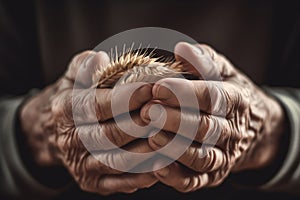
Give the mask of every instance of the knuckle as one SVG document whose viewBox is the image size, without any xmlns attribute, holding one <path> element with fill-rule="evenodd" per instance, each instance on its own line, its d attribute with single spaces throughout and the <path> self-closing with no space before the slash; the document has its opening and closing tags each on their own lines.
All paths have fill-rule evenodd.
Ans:
<svg viewBox="0 0 300 200">
<path fill-rule="evenodd" d="M 96 189 L 92 186 L 94 184 L 92 184 L 87 181 L 86 182 L 82 182 L 78 184 L 80 189 L 86 192 L 93 192 L 97 191 L 98 193 L 98 190 L 94 190 Z M 102 190 L 99 190 L 100 193 Z"/>
<path fill-rule="evenodd" d="M 220 54 L 218 54 L 219 57 L 218 62 L 219 68 L 221 71 L 223 77 L 231 77 L 237 75 L 237 71 L 236 70 L 232 64 L 224 55 Z"/>
<path fill-rule="evenodd" d="M 65 159 L 69 167 L 69 171 L 70 171 L 74 178 L 77 183 L 86 183 L 88 182 L 87 178 L 88 179 L 86 166 L 86 162 L 89 155 L 89 153 L 88 152 L 84 152 L 78 153 L 78 151 L 74 149 L 70 149 L 68 152 L 68 154 Z"/>
<path fill-rule="evenodd" d="M 105 150 L 108 150 L 114 147 L 114 145 L 119 146 L 120 142 L 120 139 L 109 123 L 107 123 L 107 124 L 99 126 L 99 131 L 93 134 L 95 138 L 95 140 L 97 144 L 98 148 Z M 106 140 L 107 142 L 108 140 L 112 143 L 115 145 L 106 144 Z"/>
<path fill-rule="evenodd" d="M 250 98 L 251 100 L 251 94 L 250 94 L 251 92 L 249 91 L 249 87 L 243 87 L 242 89 L 241 87 L 240 97 L 239 95 L 240 100 L 240 104 L 242 105 L 240 105 L 243 110 L 245 110 L 250 107 L 251 102 Z"/>
<path fill-rule="evenodd" d="M 112 168 L 119 169 L 116 167 L 119 167 L 119 162 L 121 161 L 118 159 L 122 157 L 118 155 L 120 154 L 114 154 L 114 152 L 109 152 L 111 153 L 107 153 L 103 155 L 103 158 L 102 158 L 109 167 Z"/>
<path fill-rule="evenodd" d="M 97 188 L 96 186 L 97 190 L 96 188 L 97 193 L 101 195 L 106 196 L 112 193 L 111 192 L 108 188 L 105 187 L 105 186 L 103 182 L 102 180 L 101 182 L 102 177 L 101 176 L 97 178 L 96 182 Z"/>
<path fill-rule="evenodd" d="M 62 152 L 67 152 L 68 150 L 66 143 L 66 139 L 65 135 L 61 135 L 59 136 L 58 137 L 58 138 L 56 142 L 56 147 Z"/>
<path fill-rule="evenodd" d="M 213 59 L 211 60 L 216 60 L 218 58 L 218 54 L 214 49 L 214 48 L 209 45 L 205 44 L 201 44 L 199 45 L 201 49 L 207 53 L 208 53 L 208 55 Z"/>
<path fill-rule="evenodd" d="M 210 124 L 211 122 L 210 123 L 211 116 L 209 115 L 201 115 L 200 117 L 198 133 L 195 138 L 197 141 L 201 142 L 205 140 L 205 138 L 206 138 L 211 134 L 210 132 L 212 124 Z"/>
<path fill-rule="evenodd" d="M 204 165 L 203 165 L 205 170 L 208 171 L 213 171 L 213 169 L 218 167 L 220 160 L 218 158 L 216 150 L 212 148 L 211 147 L 208 151 L 207 149 L 207 156 L 206 154 Z"/>
<path fill-rule="evenodd" d="M 87 174 L 95 174 L 93 173 L 104 174 L 108 173 L 111 174 L 118 174 L 119 172 L 114 169 L 107 166 L 100 161 L 101 159 L 99 161 L 99 157 L 93 156 L 89 156 L 89 160 L 88 158 L 87 161 L 85 165 L 85 170 Z M 100 181 L 100 177 L 96 185 L 98 188 Z"/>
<path fill-rule="evenodd" d="M 226 108 L 227 108 L 230 101 L 231 96 L 229 95 L 228 91 L 225 86 L 226 85 L 221 82 L 213 84 L 211 84 L 209 88 L 210 88 L 210 93 L 213 104 L 213 106 L 211 106 L 211 111 L 213 114 L 216 113 L 224 117 L 225 117 L 227 112 Z"/>
<path fill-rule="evenodd" d="M 210 162 L 208 162 L 206 168 L 208 171 L 212 171 L 215 167 L 217 165 L 218 159 L 216 151 L 213 149 L 211 149 L 210 151 L 209 149 L 210 159 L 209 158 Z"/>
<path fill-rule="evenodd" d="M 203 88 L 199 87 L 199 88 L 194 86 L 194 88 L 196 95 L 200 95 L 202 96 L 197 96 L 198 99 L 204 99 L 201 101 L 205 102 L 205 107 L 203 104 L 203 109 L 208 111 L 208 113 L 211 109 L 212 101 L 211 93 L 213 92 L 211 92 L 212 90 L 209 84 L 208 83 L 204 83 Z"/>
<path fill-rule="evenodd" d="M 234 133 L 233 135 L 234 130 L 230 127 L 232 126 L 230 120 L 228 120 L 227 125 L 226 125 L 222 127 L 220 135 L 217 137 L 219 137 L 217 143 L 222 149 L 223 151 L 224 149 L 226 153 L 227 152 L 231 150 L 231 144 L 235 142 L 236 138 Z"/>
<path fill-rule="evenodd" d="M 146 84 L 148 85 L 144 85 L 136 90 L 133 94 L 133 96 L 134 98 L 131 98 L 135 100 L 138 105 L 142 105 L 143 104 L 152 98 L 152 88 L 150 84 Z M 135 98 L 136 96 L 138 98 Z"/>
<path fill-rule="evenodd" d="M 187 177 L 181 180 L 179 185 L 175 188 L 176 190 L 182 193 L 186 193 L 192 190 L 193 188 L 193 183 L 192 183 L 193 181 L 191 177 Z"/>
<path fill-rule="evenodd" d="M 226 110 L 226 117 L 231 118 L 232 118 L 237 107 L 235 101 L 236 103 L 236 98 L 238 95 L 238 94 L 234 92 L 233 94 L 232 90 L 233 92 L 233 88 L 232 87 L 227 85 L 228 84 L 224 84 L 224 89 L 223 87 L 221 91 L 220 89 L 221 94 L 223 98 L 222 97 L 222 102 L 221 102 Z"/>
<path fill-rule="evenodd" d="M 100 121 L 104 121 L 107 120 L 109 115 L 108 110 L 110 110 L 111 109 L 106 106 L 102 106 L 105 105 L 110 105 L 110 104 L 106 102 L 110 102 L 110 100 L 111 96 L 109 95 L 102 94 L 101 97 L 98 97 L 98 95 L 95 95 L 95 97 L 90 99 L 92 99 L 93 108 L 95 108 L 96 112 L 97 119 Z"/>
<path fill-rule="evenodd" d="M 93 110 L 95 103 L 93 100 L 93 95 L 91 91 L 89 90 L 84 90 L 74 94 L 72 101 L 73 107 L 73 111 L 79 119 L 84 119 L 86 120 L 91 118 L 92 116 Z"/>
<path fill-rule="evenodd" d="M 215 178 L 209 185 L 209 187 L 213 187 L 221 185 L 224 181 L 225 179 L 225 177 L 221 177 L 223 178 L 219 178 L 217 179 Z"/>
<path fill-rule="evenodd" d="M 221 169 L 223 170 L 219 170 L 214 172 L 210 174 L 209 175 L 209 180 L 208 187 L 213 187 L 218 186 L 223 183 L 226 178 L 229 174 L 229 170 L 227 169 Z"/>
<path fill-rule="evenodd" d="M 78 129 L 73 128 L 71 132 L 72 132 L 72 139 L 67 142 L 68 146 L 71 146 L 78 149 L 79 148 L 85 147 L 84 146 L 78 132 Z"/>
<path fill-rule="evenodd" d="M 82 148 L 83 146 L 82 142 L 79 136 L 78 129 L 74 127 L 71 128 L 66 130 L 66 134 L 64 134 L 62 139 L 61 146 L 63 150 L 67 151 L 72 148 L 78 150 Z"/>
<path fill-rule="evenodd" d="M 110 128 L 110 127 L 109 123 L 98 123 L 100 124 L 96 124 L 84 127 L 84 129 L 80 129 L 77 138 L 78 141 L 80 146 L 84 146 L 88 147 L 89 150 L 109 150 L 116 147 L 118 141 L 121 141 Z"/>
<path fill-rule="evenodd" d="M 199 150 L 197 148 L 193 148 L 189 151 L 192 151 L 190 152 L 192 156 L 190 160 L 190 164 L 191 168 L 198 172 L 199 171 L 201 171 L 201 167 L 199 161 L 198 163 L 199 159 Z"/>
<path fill-rule="evenodd" d="M 130 158 L 127 157 L 129 156 L 126 156 L 120 153 L 114 153 L 112 154 L 112 158 L 113 166 L 115 166 L 117 170 L 118 169 L 122 169 L 124 171 L 129 171 L 132 165 Z M 113 167 L 111 167 L 113 168 L 115 167 Z"/>
<path fill-rule="evenodd" d="M 94 140 L 96 146 L 93 148 L 97 149 L 108 150 L 106 147 L 105 141 L 107 141 L 105 137 L 107 137 L 108 134 L 109 136 L 109 131 L 105 130 L 107 129 L 105 125 L 101 124 L 97 124 L 99 125 L 96 125 L 95 129 L 91 127 L 90 129 L 91 141 L 89 141 L 89 143 L 93 143 Z"/>
<path fill-rule="evenodd" d="M 235 145 L 236 144 L 243 138 L 243 134 L 241 134 L 241 132 L 237 126 L 236 128 L 236 123 L 234 118 L 233 118 L 229 120 L 228 121 L 228 126 L 225 127 L 223 131 L 224 135 L 228 135 L 228 139 L 227 137 L 228 142 L 229 142 Z"/>
<path fill-rule="evenodd" d="M 71 98 L 69 93 L 65 92 L 62 94 L 57 96 L 53 99 L 51 108 L 52 114 L 56 117 L 64 117 L 69 118 L 70 114 L 72 110 L 72 106 L 70 102 L 70 100 Z"/>
<path fill-rule="evenodd" d="M 123 139 L 122 134 L 120 134 L 119 130 L 117 130 L 116 126 L 115 128 L 113 123 L 108 123 L 104 130 L 103 131 L 105 135 L 109 138 L 109 141 L 110 139 L 112 143 L 119 147 L 122 146 L 122 142 L 124 138 Z"/>
<path fill-rule="evenodd" d="M 69 67 L 68 65 L 68 70 L 66 72 L 66 76 L 70 78 L 75 78 L 76 76 L 76 74 L 81 65 L 86 61 L 89 56 L 95 54 L 95 52 L 91 51 L 85 51 L 75 55 L 70 62 Z"/>
<path fill-rule="evenodd" d="M 95 54 L 95 52 L 90 50 L 86 50 L 88 51 L 84 51 L 77 54 L 72 58 L 71 63 L 75 64 L 76 65 L 80 64 L 81 63 L 89 56 Z"/>
</svg>

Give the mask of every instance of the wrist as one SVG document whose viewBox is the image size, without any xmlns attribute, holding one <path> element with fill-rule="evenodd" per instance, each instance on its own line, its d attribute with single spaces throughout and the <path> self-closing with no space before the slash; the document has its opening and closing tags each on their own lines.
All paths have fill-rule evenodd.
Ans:
<svg viewBox="0 0 300 200">
<path fill-rule="evenodd" d="M 265 122 L 263 128 L 262 133 L 262 137 L 256 148 L 255 155 L 259 157 L 258 164 L 255 169 L 259 169 L 269 167 L 273 165 L 279 160 L 278 156 L 282 151 L 282 143 L 287 136 L 286 131 L 288 127 L 286 120 L 285 113 L 279 102 L 271 97 L 267 97 L 266 104 L 268 112 L 268 117 Z"/>
<path fill-rule="evenodd" d="M 16 114 L 15 131 L 16 129 L 16 138 L 18 146 L 18 150 L 23 163 L 26 168 L 33 178 L 43 185 L 54 188 L 59 188 L 64 186 L 70 182 L 71 178 L 69 174 L 65 168 L 56 164 L 52 162 L 45 162 L 49 153 L 43 154 L 43 147 L 44 145 L 40 145 L 44 142 L 36 142 L 42 138 L 37 137 L 37 131 L 33 131 L 37 121 L 32 121 L 34 118 L 27 113 L 27 109 L 35 110 L 30 105 L 37 103 L 32 99 L 36 98 L 32 96 L 28 96 L 19 107 Z M 46 154 L 46 158 L 42 157 Z M 40 107 L 37 104 L 36 107 Z M 28 125 L 31 124 L 31 126 Z"/>
<path fill-rule="evenodd" d="M 287 153 L 289 144 L 289 126 L 286 120 L 285 116 L 286 116 L 285 112 L 277 101 L 272 98 L 271 101 L 267 101 L 269 116 L 269 123 L 264 123 L 266 124 L 262 131 L 261 136 L 262 136 L 257 144 L 251 149 L 249 151 L 246 167 L 240 170 L 234 171 L 238 173 L 236 173 L 231 176 L 232 180 L 241 184 L 251 186 L 255 186 L 262 185 L 271 180 L 280 169 L 281 168 Z"/>
<path fill-rule="evenodd" d="M 45 131 L 42 124 L 49 120 L 50 116 L 43 110 L 45 110 L 43 101 L 41 101 L 43 93 L 39 93 L 26 99 L 23 103 L 19 108 L 18 113 L 19 121 L 18 119 L 19 134 L 22 138 L 22 140 L 30 158 L 37 166 L 44 166 L 44 167 L 57 165 L 58 163 L 53 154 L 49 145 L 48 138 L 48 134 L 46 130 Z"/>
<path fill-rule="evenodd" d="M 241 161 L 234 170 L 235 172 L 247 170 L 258 170 L 270 167 L 271 166 L 278 161 L 278 156 L 282 151 L 281 143 L 284 138 L 288 138 L 287 134 L 285 134 L 288 125 L 287 124 L 285 118 L 285 113 L 281 106 L 277 101 L 270 97 L 263 94 L 261 96 L 262 102 L 264 102 L 265 108 L 264 108 L 268 116 L 265 119 L 259 132 L 256 133 L 255 141 L 250 147 L 247 152 L 241 160 Z"/>
</svg>

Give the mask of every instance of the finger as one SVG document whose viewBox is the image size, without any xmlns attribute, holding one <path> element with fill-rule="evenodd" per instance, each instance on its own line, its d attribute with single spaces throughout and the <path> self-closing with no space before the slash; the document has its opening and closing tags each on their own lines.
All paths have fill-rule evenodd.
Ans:
<svg viewBox="0 0 300 200">
<path fill-rule="evenodd" d="M 59 82 L 59 87 L 60 89 L 67 88 L 72 88 L 74 83 L 75 83 L 74 87 L 77 88 L 87 88 L 91 86 L 93 82 L 92 79 L 93 79 L 93 75 L 96 71 L 98 69 L 109 64 L 110 60 L 109 57 L 106 52 L 102 51 L 97 52 L 93 51 L 85 51 L 75 56 L 74 57 L 70 63 L 67 71 L 66 72 L 64 77 Z"/>
<path fill-rule="evenodd" d="M 107 195 L 113 193 L 119 192 L 126 193 L 131 193 L 143 188 L 148 188 L 155 184 L 157 182 L 157 178 L 151 173 L 138 174 L 124 173 L 126 174 L 118 175 L 107 175 L 102 177 L 98 179 L 97 187 L 94 188 L 94 191 L 99 193 L 103 195 Z"/>
<path fill-rule="evenodd" d="M 197 190 L 206 186 L 209 184 L 209 177 L 207 173 L 202 174 L 196 173 L 181 166 L 177 163 L 175 162 L 170 165 L 154 172 L 154 174 L 159 181 L 171 187 L 172 187 L 181 192 L 188 192 Z"/>
<path fill-rule="evenodd" d="M 55 85 L 57 86 L 56 91 L 62 91 L 66 89 L 71 89 L 75 86 L 76 89 L 77 88 L 85 88 L 84 83 L 80 82 L 79 79 L 75 82 L 77 83 L 74 85 L 76 78 L 77 74 L 81 74 L 78 76 L 82 76 L 82 74 L 87 74 L 85 73 L 91 71 L 85 67 L 81 67 L 84 66 L 85 66 L 85 62 L 91 58 L 97 53 L 93 51 L 85 51 L 83 52 L 78 54 L 74 56 L 69 65 L 63 77 L 58 80 Z M 82 71 L 79 73 L 80 69 Z M 84 69 L 84 70 L 81 69 L 85 68 Z"/>
<path fill-rule="evenodd" d="M 132 118 L 124 118 L 121 123 L 125 124 L 129 127 L 126 130 L 122 129 L 116 124 L 114 120 L 111 120 L 103 123 L 99 123 L 86 125 L 75 127 L 70 128 L 70 130 L 65 130 L 63 134 L 59 135 L 55 143 L 62 152 L 67 152 L 71 149 L 87 149 L 90 151 L 104 150 L 108 150 L 118 148 L 123 146 L 137 139 L 137 137 L 132 136 L 132 134 L 136 130 L 132 129 L 132 132 L 128 132 L 134 123 L 140 126 L 146 125 L 141 119 L 138 113 L 133 113 Z M 141 132 L 134 134 L 140 136 L 139 139 L 147 135 L 149 131 L 147 128 L 143 128 Z"/>
<path fill-rule="evenodd" d="M 208 45 L 200 44 L 191 45 L 191 44 L 184 42 L 179 42 L 175 47 L 174 51 L 176 59 L 182 63 L 186 70 L 194 75 L 198 76 L 205 80 L 217 80 L 219 81 L 223 79 L 234 75 L 235 71 L 229 61 L 210 47 Z"/>
<path fill-rule="evenodd" d="M 137 140 L 123 147 L 122 149 L 120 148 L 108 151 L 101 152 L 97 151 L 98 152 L 92 152 L 92 156 L 96 159 L 91 159 L 90 162 L 94 162 L 89 165 L 90 166 L 96 166 L 93 168 L 88 169 L 99 169 L 99 165 L 105 165 L 122 172 L 129 172 L 133 171 L 135 167 L 136 167 L 145 161 L 154 156 L 155 152 L 153 152 L 153 150 L 149 145 L 147 140 Z"/>
<path fill-rule="evenodd" d="M 186 107 L 195 109 L 199 109 L 210 114 L 221 116 L 225 117 L 235 109 L 237 105 L 243 102 L 239 95 L 240 93 L 232 84 L 224 82 L 205 81 L 199 80 L 195 81 L 191 81 L 183 79 L 167 78 L 159 81 L 155 83 L 152 90 L 153 98 L 159 100 L 168 105 L 174 107 Z M 196 99 L 197 103 L 190 103 L 189 99 Z"/>
<path fill-rule="evenodd" d="M 110 60 L 108 55 L 107 53 L 103 51 L 100 51 L 95 54 L 89 57 L 81 64 L 76 77 L 76 82 L 74 83 L 77 83 L 85 88 L 92 86 L 93 82 L 93 75 L 94 75 L 96 71 L 109 64 Z"/>
<path fill-rule="evenodd" d="M 144 85 L 139 88 L 135 90 L 130 99 L 129 104 L 124 106 L 124 96 L 128 95 L 127 92 L 128 88 L 130 88 L 130 84 L 128 84 L 119 86 L 120 89 L 118 93 L 113 93 L 111 89 L 96 89 L 74 90 L 72 94 L 70 91 L 65 91 L 52 101 L 52 111 L 55 115 L 65 119 L 71 123 L 73 123 L 73 119 L 77 125 L 92 123 L 100 121 L 102 122 L 120 114 L 129 112 L 140 108 L 144 104 L 152 98 L 151 90 L 152 86 L 149 84 Z M 115 103 L 112 106 L 112 101 Z"/>
<path fill-rule="evenodd" d="M 126 105 L 127 102 L 123 100 L 128 97 L 128 90 L 131 90 L 131 84 L 124 84 L 126 85 L 122 85 L 118 86 L 118 92 L 111 92 L 113 91 L 108 89 L 103 91 L 106 91 L 100 94 L 101 88 L 97 94 L 96 92 L 96 112 L 99 121 L 104 121 L 114 116 L 141 108 L 143 104 L 147 102 L 152 99 L 152 92 L 151 94 L 152 87 L 150 84 L 146 84 L 138 88 L 134 91 L 130 97 L 129 103 L 130 104 Z"/>
<path fill-rule="evenodd" d="M 203 113 L 201 114 L 182 109 L 174 108 L 167 106 L 158 104 L 148 103 L 142 108 L 141 113 L 141 118 L 147 123 L 152 119 L 156 119 L 151 121 L 151 125 L 159 129 L 169 132 L 176 133 L 186 138 L 196 142 L 208 144 L 213 145 L 217 145 L 223 148 L 227 148 L 225 141 L 227 141 L 228 138 L 233 136 L 232 131 L 230 127 L 227 119 Z"/>
<path fill-rule="evenodd" d="M 215 147 L 205 145 L 196 143 L 192 143 L 190 146 L 186 139 L 177 137 L 172 145 L 178 147 L 182 146 L 186 146 L 187 148 L 183 154 L 178 158 L 178 154 L 174 148 L 165 148 L 160 150 L 160 153 L 168 157 L 173 160 L 176 160 L 187 167 L 197 172 L 205 173 L 210 172 L 222 168 L 222 166 L 226 166 L 226 157 L 221 150 Z M 174 137 L 172 134 L 161 131 L 155 135 L 149 138 L 149 144 L 155 151 L 165 146 L 170 142 L 171 142 Z"/>
<path fill-rule="evenodd" d="M 97 53 L 94 51 L 87 50 L 79 53 L 74 56 L 70 62 L 70 63 L 67 70 L 65 74 L 68 78 L 75 80 L 76 76 L 77 73 L 81 65 L 89 58 L 95 55 Z"/>
</svg>

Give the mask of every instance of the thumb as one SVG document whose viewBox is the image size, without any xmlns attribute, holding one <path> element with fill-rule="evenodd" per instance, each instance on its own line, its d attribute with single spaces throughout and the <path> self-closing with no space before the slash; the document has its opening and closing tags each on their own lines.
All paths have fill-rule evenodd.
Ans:
<svg viewBox="0 0 300 200">
<path fill-rule="evenodd" d="M 179 42 L 175 47 L 174 51 L 176 60 L 182 62 L 185 68 L 185 70 L 198 77 L 205 80 L 212 80 L 221 81 L 227 76 L 229 68 L 232 74 L 232 68 L 226 58 L 216 52 L 215 50 L 208 46 L 203 44 L 198 44 L 192 45 L 188 43 L 184 42 Z"/>
<path fill-rule="evenodd" d="M 76 84 L 75 86 L 78 87 L 83 88 L 87 88 L 91 86 L 93 81 L 92 82 L 92 77 L 96 70 L 104 66 L 108 65 L 110 61 L 109 57 L 106 52 L 102 51 L 97 52 L 93 51 L 84 51 L 73 58 L 69 65 L 69 67 L 65 75 L 65 77 Z"/>
</svg>

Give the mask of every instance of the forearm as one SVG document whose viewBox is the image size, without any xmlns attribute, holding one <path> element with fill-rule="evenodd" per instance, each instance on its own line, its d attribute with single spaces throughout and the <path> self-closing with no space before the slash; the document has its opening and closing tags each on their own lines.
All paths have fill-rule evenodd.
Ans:
<svg viewBox="0 0 300 200">
<path fill-rule="evenodd" d="M 289 134 L 285 135 L 290 138 L 285 138 L 290 142 L 286 150 L 286 155 L 284 159 L 280 168 L 272 179 L 262 186 L 263 189 L 270 190 L 277 190 L 290 193 L 296 193 L 300 194 L 298 189 L 300 184 L 300 89 L 276 88 L 267 88 L 267 91 L 272 95 L 280 102 L 282 106 L 285 111 L 287 120 L 289 125 Z"/>
<path fill-rule="evenodd" d="M 16 128 L 17 112 L 18 108 L 24 99 L 24 97 L 17 97 L 13 98 L 0 99 L 0 157 L 1 189 L 1 193 L 6 196 L 17 198 L 23 197 L 34 198 L 48 197 L 57 193 L 58 191 L 44 186 L 34 179 L 24 164 L 20 152 L 20 150 L 16 136 Z"/>
<path fill-rule="evenodd" d="M 253 187 L 268 191 L 277 191 L 291 194 L 300 192 L 294 188 L 298 188 L 300 183 L 300 137 L 300 93 L 300 89 L 274 88 L 265 88 L 265 90 L 269 95 L 273 96 L 281 107 L 284 113 L 283 124 L 278 123 L 272 134 L 269 136 L 275 136 L 262 139 L 263 143 L 250 156 L 254 158 L 258 158 L 264 164 L 257 168 L 253 169 L 244 170 L 239 173 L 231 175 L 231 182 L 240 187 Z M 263 155 L 269 155 L 266 160 Z"/>
</svg>

